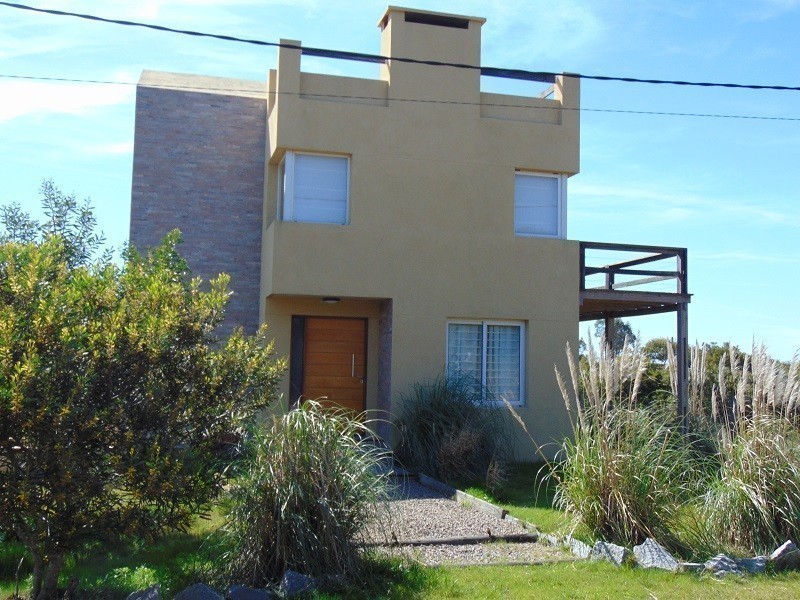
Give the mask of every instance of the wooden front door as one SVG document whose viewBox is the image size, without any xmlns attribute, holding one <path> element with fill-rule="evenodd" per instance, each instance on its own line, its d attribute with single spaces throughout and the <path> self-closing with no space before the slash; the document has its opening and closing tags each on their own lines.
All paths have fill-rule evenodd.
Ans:
<svg viewBox="0 0 800 600">
<path fill-rule="evenodd" d="M 367 323 L 367 319 L 307 317 L 305 323 L 303 354 L 303 372 L 302 395 L 304 399 L 327 398 L 320 401 L 325 405 L 342 407 L 358 412 L 365 411 Z"/>
</svg>

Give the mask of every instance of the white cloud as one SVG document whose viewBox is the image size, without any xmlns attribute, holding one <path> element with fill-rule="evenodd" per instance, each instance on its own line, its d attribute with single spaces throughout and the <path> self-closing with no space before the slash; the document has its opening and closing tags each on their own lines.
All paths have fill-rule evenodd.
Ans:
<svg viewBox="0 0 800 600">
<path fill-rule="evenodd" d="M 191 22 L 196 26 L 200 23 L 207 22 L 209 27 L 219 26 L 221 15 L 225 20 L 242 21 L 242 17 L 234 17 L 237 8 L 248 7 L 262 8 L 272 6 L 296 7 L 308 11 L 315 11 L 319 6 L 319 0 L 144 0 L 137 3 L 132 3 L 125 7 L 115 7 L 117 18 L 153 22 L 166 17 L 182 15 L 185 22 L 187 17 L 191 17 Z"/>
<path fill-rule="evenodd" d="M 655 13 L 665 14 L 687 20 L 695 19 L 700 11 L 701 7 L 695 2 L 682 3 L 671 0 L 648 0 L 645 4 L 646 8 Z"/>
<path fill-rule="evenodd" d="M 59 56 L 66 52 L 79 47 L 89 47 L 98 43 L 94 40 L 88 39 L 75 30 L 74 24 L 66 23 L 66 17 L 62 19 L 18 11 L 0 6 L 0 34 L 0 60 L 21 59 L 28 57 L 37 57 L 49 54 Z"/>
<path fill-rule="evenodd" d="M 136 5 L 131 11 L 131 16 L 135 18 L 153 20 L 158 17 L 162 3 L 157 0 L 143 0 Z"/>
<path fill-rule="evenodd" d="M 28 37 L 23 40 L 9 35 L 2 35 L 0 38 L 0 60 L 8 60 L 53 53 L 63 52 L 72 48 L 77 45 L 73 40 L 51 36 L 53 35 Z"/>
<path fill-rule="evenodd" d="M 598 42 L 606 26 L 596 10 L 596 5 L 574 0 L 563 0 L 556 2 L 545 0 L 535 0 L 522 3 L 515 0 L 498 0 L 491 2 L 473 0 L 459 3 L 457 7 L 434 9 L 460 12 L 483 16 L 488 20 L 483 28 L 484 50 L 487 59 L 493 63 L 518 66 L 535 64 L 545 58 L 565 62 L 567 56 L 574 53 L 582 53 Z"/>
<path fill-rule="evenodd" d="M 753 221 L 775 225 L 781 225 L 796 228 L 800 227 L 800 214 L 786 210 L 775 210 L 747 202 L 743 202 L 730 198 L 721 199 L 695 193 L 667 192 L 644 186 L 587 185 L 577 182 L 570 187 L 570 197 L 580 202 L 582 198 L 603 198 L 603 205 L 608 206 L 622 202 L 629 212 L 633 200 L 641 208 L 646 204 L 646 210 L 656 212 L 659 219 L 667 218 L 672 222 L 697 218 L 698 213 L 705 213 L 704 219 L 710 215 L 718 219 L 728 219 L 733 216 L 752 223 Z"/>
<path fill-rule="evenodd" d="M 95 0 L 75 0 L 60 8 L 71 12 L 95 15 L 102 18 L 126 20 L 219 33 L 255 35 L 250 27 L 259 25 L 259 18 L 266 26 L 265 15 L 273 14 L 269 7 L 294 6 L 308 14 L 314 13 L 319 7 L 319 0 L 142 0 L 138 2 L 110 2 Z M 66 52 L 82 49 L 87 52 L 105 53 L 127 40 L 157 39 L 154 34 L 147 38 L 145 30 L 95 22 L 69 16 L 58 16 L 0 7 L 0 59 L 51 56 L 58 61 Z M 180 36 L 161 34 L 157 43 L 165 46 L 180 44 Z"/>
<path fill-rule="evenodd" d="M 735 45 L 736 41 L 732 35 L 725 37 L 711 38 L 700 40 L 692 40 L 686 43 L 680 44 L 671 44 L 665 48 L 662 53 L 667 55 L 706 59 L 713 58 L 717 58 L 728 54 Z"/>
<path fill-rule="evenodd" d="M 137 2 L 124 2 L 110 3 L 105 0 L 73 0 L 68 8 L 63 8 L 72 12 L 93 14 L 101 17 L 131 20 L 138 19 L 156 19 L 166 11 L 175 9 L 188 10 L 195 8 L 234 8 L 244 6 L 282 5 L 317 5 L 319 0 L 141 0 Z"/>
<path fill-rule="evenodd" d="M 92 83 L 78 84 L 16 80 L 0 82 L 0 97 L 4 98 L 0 106 L 0 123 L 30 115 L 40 115 L 50 113 L 73 114 L 84 114 L 96 108 L 123 104 L 132 100 L 135 86 Z"/>
</svg>

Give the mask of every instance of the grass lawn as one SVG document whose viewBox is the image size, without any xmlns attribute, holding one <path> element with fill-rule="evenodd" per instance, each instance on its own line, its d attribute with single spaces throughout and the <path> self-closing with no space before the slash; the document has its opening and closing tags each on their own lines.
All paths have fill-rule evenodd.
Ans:
<svg viewBox="0 0 800 600">
<path fill-rule="evenodd" d="M 599 563 L 580 562 L 567 564 L 527 566 L 453 568 L 437 570 L 431 584 L 419 598 L 467 598 L 500 599 L 545 597 L 543 598 L 652 599 L 656 598 L 683 599 L 711 598 L 738 599 L 781 597 L 798 597 L 800 593 L 800 574 L 763 577 L 717 579 L 687 574 L 675 574 L 628 568 L 618 569 L 609 564 Z"/>
<path fill-rule="evenodd" d="M 800 573 L 781 575 L 718 580 L 712 577 L 689 574 L 674 574 L 649 570 L 625 568 L 618 569 L 608 564 L 581 562 L 548 565 L 453 568 L 436 569 L 429 585 L 420 598 L 525 598 L 543 594 L 549 598 L 733 598 L 800 597 Z M 520 464 L 510 472 L 507 482 L 500 489 L 491 491 L 481 486 L 468 487 L 465 491 L 506 508 L 511 514 L 534 524 L 543 532 L 564 531 L 569 525 L 569 520 L 562 512 L 551 508 L 555 488 L 554 481 L 542 478 L 541 464 Z"/>
<path fill-rule="evenodd" d="M 553 508 L 553 499 L 555 492 L 554 480 L 542 478 L 543 471 L 540 464 L 523 463 L 514 466 L 511 470 L 506 482 L 501 489 L 491 491 L 484 487 L 471 486 L 466 488 L 466 492 L 507 509 L 512 515 L 536 525 L 539 530 L 545 532 L 553 532 L 563 529 L 568 526 L 569 522 L 564 513 Z"/>
<path fill-rule="evenodd" d="M 189 532 L 170 534 L 152 543 L 125 544 L 115 548 L 81 555 L 65 563 L 59 586 L 64 587 L 70 577 L 77 577 L 81 588 L 93 591 L 91 596 L 100 599 L 123 599 L 129 592 L 160 583 L 163 591 L 174 593 L 195 582 L 195 577 L 209 566 L 208 555 L 210 551 L 204 543 L 223 521 L 218 514 L 214 514 L 208 519 L 198 519 Z M 15 573 L 20 559 L 25 553 L 23 547 L 15 542 L 0 542 L 0 600 L 4 600 L 13 594 L 15 589 Z M 31 578 L 27 577 L 20 582 L 20 592 L 23 596 L 30 591 Z M 23 574 L 29 574 L 31 569 L 28 557 L 21 570 Z"/>
<path fill-rule="evenodd" d="M 714 598 L 737 599 L 776 597 L 800 597 L 800 573 L 758 577 L 717 579 L 689 574 L 676 574 L 627 568 L 618 569 L 606 563 L 575 562 L 548 565 L 453 568 L 427 568 L 395 562 L 383 561 L 375 565 L 374 583 L 369 590 L 358 589 L 345 596 L 317 594 L 317 599 L 360 598 L 402 599 L 407 598 L 465 598 L 499 599 L 543 597 L 550 598 L 672 598 L 679 599 Z M 166 598 L 200 578 L 209 564 L 210 548 L 202 542 L 220 526 L 221 518 L 217 514 L 210 520 L 200 520 L 189 533 L 168 536 L 153 544 L 129 545 L 110 551 L 84 556 L 65 568 L 64 577 L 78 576 L 82 588 L 93 590 L 92 599 L 123 599 L 129 592 L 160 582 Z M 512 474 L 507 485 L 491 494 L 478 486 L 468 489 L 472 494 L 496 501 L 509 509 L 512 514 L 532 522 L 545 531 L 554 531 L 568 524 L 563 514 L 550 507 L 553 491 L 552 486 L 539 486 L 537 495 L 538 466 L 522 465 Z M 15 543 L 0 543 L 0 600 L 8 598 L 14 592 L 14 573 L 22 551 Z M 23 584 L 23 591 L 31 585 L 28 579 Z"/>
</svg>

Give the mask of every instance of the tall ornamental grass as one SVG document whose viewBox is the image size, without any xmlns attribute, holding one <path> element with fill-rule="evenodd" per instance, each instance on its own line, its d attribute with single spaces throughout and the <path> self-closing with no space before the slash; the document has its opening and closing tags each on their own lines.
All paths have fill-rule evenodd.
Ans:
<svg viewBox="0 0 800 600">
<path fill-rule="evenodd" d="M 400 396 L 398 403 L 400 407 L 395 424 L 398 440 L 395 455 L 404 467 L 453 483 L 485 482 L 492 489 L 502 480 L 505 467 L 513 460 L 514 435 L 502 404 L 497 403 L 472 379 L 462 375 L 449 374 L 428 382 L 415 384 L 410 392 Z"/>
<path fill-rule="evenodd" d="M 229 579 L 256 587 L 279 581 L 285 570 L 290 569 L 312 576 L 337 575 L 353 582 L 366 580 L 367 572 L 357 546 L 357 534 L 378 514 L 377 505 L 387 497 L 387 479 L 379 467 L 387 453 L 370 442 L 371 434 L 364 424 L 347 412 L 324 409 L 316 402 L 306 401 L 301 407 L 273 420 L 271 424 L 254 432 L 240 475 L 231 489 L 226 508 L 227 522 L 223 529 L 228 549 L 226 561 L 230 566 Z"/>
<path fill-rule="evenodd" d="M 651 536 L 683 555 L 700 555 L 723 550 L 742 554 L 767 553 L 787 539 L 800 538 L 800 351 L 789 364 L 771 358 L 763 345 L 754 345 L 749 355 L 732 348 L 721 356 L 714 381 L 709 377 L 709 352 L 699 344 L 690 351 L 689 410 L 688 433 L 677 426 L 674 405 L 642 407 L 638 401 L 639 382 L 646 367 L 644 354 L 627 343 L 619 354 L 589 345 L 587 356 L 578 360 L 568 351 L 571 388 L 557 372 L 564 401 L 573 417 L 573 438 L 565 441 L 553 472 L 557 482 L 556 504 L 597 537 L 629 545 Z M 677 392 L 675 355 L 667 345 L 673 393 Z"/>
<path fill-rule="evenodd" d="M 764 415 L 741 421 L 734 436 L 723 438 L 718 456 L 720 460 L 719 476 L 705 496 L 700 506 L 706 522 L 712 535 L 731 550 L 745 553 L 768 554 L 787 539 L 800 540 L 800 434 L 785 418 Z"/>
<path fill-rule="evenodd" d="M 712 421 L 715 426 L 719 476 L 700 502 L 701 511 L 712 535 L 733 550 L 750 553 L 768 553 L 787 539 L 800 539 L 800 433 L 797 428 L 800 399 L 800 351 L 788 365 L 770 357 L 764 345 L 754 345 L 751 354 L 742 356 L 733 348 L 722 356 L 719 366 L 718 381 L 712 391 Z"/>
<path fill-rule="evenodd" d="M 557 482 L 555 505 L 574 517 L 575 525 L 585 526 L 596 537 L 626 545 L 638 543 L 651 536 L 675 550 L 685 549 L 676 531 L 677 524 L 685 517 L 684 504 L 695 495 L 707 470 L 689 437 L 682 435 L 667 408 L 638 406 L 638 391 L 646 365 L 645 355 L 638 346 L 626 343 L 617 355 L 603 345 L 596 351 L 590 340 L 587 356 L 579 362 L 567 346 L 571 391 L 557 369 L 557 376 L 564 401 L 573 418 L 573 437 L 564 441 L 553 472 Z"/>
</svg>

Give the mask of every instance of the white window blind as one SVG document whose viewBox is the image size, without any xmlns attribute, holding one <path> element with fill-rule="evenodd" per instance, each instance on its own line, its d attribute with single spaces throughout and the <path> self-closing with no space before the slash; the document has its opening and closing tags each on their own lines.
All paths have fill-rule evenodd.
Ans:
<svg viewBox="0 0 800 600">
<path fill-rule="evenodd" d="M 346 224 L 348 220 L 348 195 L 349 161 L 348 157 L 287 152 L 280 169 L 282 210 L 283 220 L 319 223 Z"/>
<path fill-rule="evenodd" d="M 520 325 L 487 325 L 485 386 L 494 398 L 506 400 L 513 404 L 519 404 L 521 397 Z"/>
<path fill-rule="evenodd" d="M 517 173 L 515 177 L 515 234 L 520 235 L 555 237 L 564 237 L 563 226 L 562 177 L 557 175 L 536 175 L 524 173 Z"/>
<path fill-rule="evenodd" d="M 448 371 L 463 374 L 478 382 L 482 379 L 483 345 L 483 330 L 481 324 L 448 323 Z"/>
<path fill-rule="evenodd" d="M 447 373 L 464 375 L 472 379 L 485 390 L 488 397 L 496 401 L 506 400 L 513 405 L 521 405 L 523 401 L 524 377 L 524 325 L 520 323 L 482 321 L 480 322 L 448 322 L 447 339 Z"/>
</svg>

